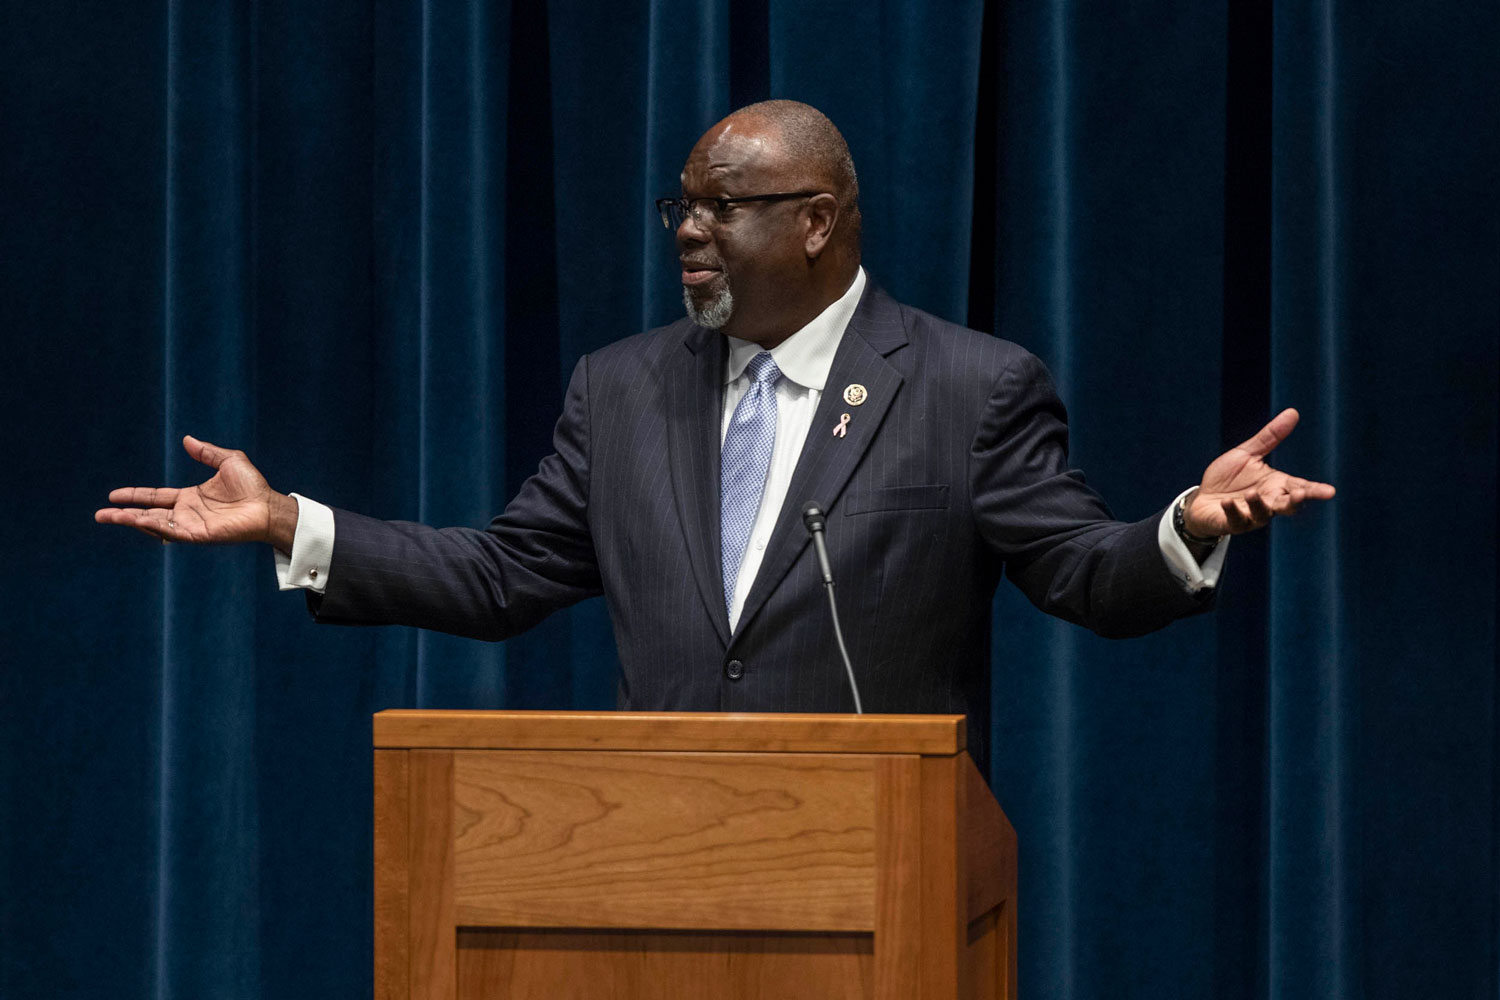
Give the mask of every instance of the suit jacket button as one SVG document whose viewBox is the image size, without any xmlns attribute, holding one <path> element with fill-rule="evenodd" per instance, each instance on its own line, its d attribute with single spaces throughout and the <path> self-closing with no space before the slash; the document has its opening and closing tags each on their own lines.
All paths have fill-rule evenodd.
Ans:
<svg viewBox="0 0 1500 1000">
<path fill-rule="evenodd" d="M 744 675 L 744 664 L 739 659 L 731 659 L 725 666 L 725 674 L 730 681 L 738 681 Z"/>
</svg>

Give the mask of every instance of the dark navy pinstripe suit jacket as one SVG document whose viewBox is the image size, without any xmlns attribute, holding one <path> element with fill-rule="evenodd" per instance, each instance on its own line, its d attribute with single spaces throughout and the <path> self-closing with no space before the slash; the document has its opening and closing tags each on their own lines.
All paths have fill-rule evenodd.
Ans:
<svg viewBox="0 0 1500 1000">
<path fill-rule="evenodd" d="M 516 634 L 558 608 L 602 592 L 607 599 L 622 664 L 619 707 L 650 710 L 849 711 L 852 707 L 800 509 L 807 499 L 823 505 L 841 613 L 867 711 L 969 713 L 972 749 L 983 766 L 988 727 L 990 601 L 1003 572 L 1039 607 L 1107 635 L 1138 635 L 1208 606 L 1171 579 L 1156 542 L 1158 514 L 1138 523 L 1119 523 L 1067 462 L 1066 413 L 1041 362 L 1013 343 L 952 325 L 898 303 L 870 284 L 843 338 L 785 503 L 734 635 L 728 630 L 719 563 L 719 440 L 723 337 L 684 320 L 610 345 L 578 362 L 549 458 L 487 529 L 433 528 L 336 511 L 336 538 L 327 593 L 311 605 L 320 622 L 408 624 L 491 640 Z M 841 398 L 850 382 L 866 386 L 868 401 L 855 408 Z M 846 437 L 831 434 L 843 412 L 851 414 Z M 724 666 L 741 661 L 743 675 L 730 680 Z"/>
</svg>

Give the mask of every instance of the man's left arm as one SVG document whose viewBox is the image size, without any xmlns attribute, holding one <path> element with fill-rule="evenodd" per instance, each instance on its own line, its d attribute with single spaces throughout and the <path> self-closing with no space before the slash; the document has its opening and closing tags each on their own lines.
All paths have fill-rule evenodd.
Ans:
<svg viewBox="0 0 1500 1000">
<path fill-rule="evenodd" d="M 1263 459 L 1296 426 L 1295 410 L 1282 413 L 1253 438 L 1214 461 L 1198 486 L 1177 499 L 1187 501 L 1180 523 L 1188 534 L 1213 542 L 1194 553 L 1178 532 L 1173 505 L 1140 522 L 1117 522 L 1078 472 L 1067 467 L 1067 416 L 1044 366 L 1029 354 L 1012 365 L 996 383 L 971 451 L 971 486 L 976 519 L 987 542 L 1004 559 L 1007 574 L 1037 607 L 1108 636 L 1139 635 L 1210 606 L 1228 535 L 1256 529 L 1275 516 L 1291 513 L 1305 500 L 1332 497 L 1333 487 L 1290 477 L 1267 466 Z"/>
<path fill-rule="evenodd" d="M 1187 594 L 1198 594 L 1216 588 L 1227 553 L 1229 536 L 1200 539 L 1187 535 L 1183 527 L 1183 513 L 1186 505 L 1199 488 L 1195 486 L 1183 491 L 1161 515 L 1157 523 L 1157 542 L 1163 558 L 1172 574 Z"/>
</svg>

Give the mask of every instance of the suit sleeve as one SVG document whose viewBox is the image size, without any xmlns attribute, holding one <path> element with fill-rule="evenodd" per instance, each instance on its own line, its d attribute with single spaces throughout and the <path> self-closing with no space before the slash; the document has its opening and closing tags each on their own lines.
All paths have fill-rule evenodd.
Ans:
<svg viewBox="0 0 1500 1000">
<path fill-rule="evenodd" d="M 554 431 L 554 449 L 503 512 L 484 531 L 462 527 L 437 529 L 410 522 L 385 521 L 335 509 L 335 541 L 326 593 L 309 596 L 309 607 L 319 622 L 346 624 L 402 624 L 487 640 L 500 640 L 522 632 L 551 612 L 602 592 L 588 517 L 590 423 L 586 356 L 573 371 L 562 416 Z"/>
<path fill-rule="evenodd" d="M 974 510 L 982 537 L 1004 562 L 1006 574 L 1036 606 L 1049 613 L 1087 627 L 1104 636 L 1121 637 L 1145 634 L 1181 617 L 1211 608 L 1214 593 L 1188 594 L 1173 577 L 1161 553 L 1156 534 L 1162 511 L 1136 523 L 1117 522 L 1103 501 L 1067 463 L 1068 436 L 1065 409 L 1043 364 L 1033 355 L 1023 354 L 1004 371 L 993 387 L 970 452 L 970 476 Z"/>
</svg>

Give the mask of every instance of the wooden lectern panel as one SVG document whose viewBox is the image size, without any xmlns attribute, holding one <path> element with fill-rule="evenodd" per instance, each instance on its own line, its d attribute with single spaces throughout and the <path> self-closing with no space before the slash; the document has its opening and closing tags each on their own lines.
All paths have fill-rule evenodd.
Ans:
<svg viewBox="0 0 1500 1000">
<path fill-rule="evenodd" d="M 627 931 L 597 932 L 467 929 L 458 932 L 458 1000 L 800 1000 L 866 1000 L 873 995 L 872 935 L 868 934 L 754 934 Z"/>
<path fill-rule="evenodd" d="M 375 1000 L 405 1000 L 409 995 L 410 970 L 408 944 L 408 919 L 410 904 L 408 867 L 409 859 L 408 764 L 410 754 L 403 750 L 375 750 L 374 755 L 374 923 Z"/>
<path fill-rule="evenodd" d="M 452 752 L 420 750 L 411 752 L 408 775 L 411 814 L 409 818 L 410 921 L 408 939 L 413 997 L 423 1000 L 445 1000 L 455 994 L 456 982 L 454 902 L 453 783 L 454 765 Z"/>
<path fill-rule="evenodd" d="M 387 710 L 374 716 L 374 746 L 413 749 L 591 750 L 792 753 L 957 754 L 967 746 L 964 716 L 785 713 L 606 712 L 596 711 L 455 711 Z"/>
<path fill-rule="evenodd" d="M 921 901 L 922 869 L 920 820 L 921 788 L 920 756 L 890 755 L 877 760 L 877 845 L 876 958 L 876 989 L 871 995 L 882 1000 L 921 997 L 920 976 L 922 953 Z"/>
<path fill-rule="evenodd" d="M 1015 1000 L 1016 836 L 963 748 L 961 717 L 912 717 L 905 727 L 887 717 L 700 715 L 683 718 L 642 713 L 430 713 L 378 714 L 375 765 L 375 965 L 377 998 L 423 1000 L 563 998 L 738 1000 L 766 996 L 814 1000 Z M 860 752 L 826 752 L 844 741 Z"/>
<path fill-rule="evenodd" d="M 874 789 L 872 760 L 861 756 L 524 752 L 496 755 L 469 750 L 455 753 L 456 920 L 462 926 L 800 930 L 872 930 L 874 925 Z"/>
</svg>

